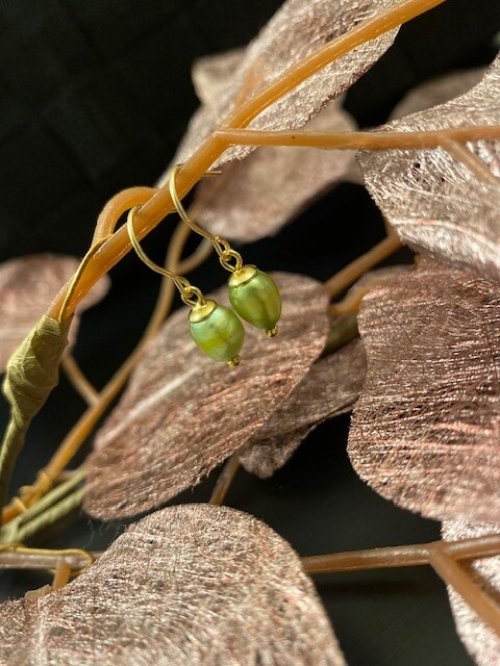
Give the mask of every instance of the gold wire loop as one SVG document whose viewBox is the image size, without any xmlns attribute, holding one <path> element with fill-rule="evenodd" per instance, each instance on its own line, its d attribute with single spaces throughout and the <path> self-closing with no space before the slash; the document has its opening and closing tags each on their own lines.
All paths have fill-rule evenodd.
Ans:
<svg viewBox="0 0 500 666">
<path fill-rule="evenodd" d="M 195 232 L 211 241 L 219 257 L 220 262 L 223 267 L 231 273 L 242 268 L 243 262 L 241 255 L 232 248 L 227 240 L 212 234 L 195 223 L 188 215 L 179 198 L 176 187 L 176 176 L 182 164 L 177 164 L 172 170 L 169 177 L 169 188 L 173 204 L 177 212 L 183 221 Z M 218 172 L 207 172 L 209 174 Z"/>
<path fill-rule="evenodd" d="M 141 206 L 139 205 L 130 209 L 127 218 L 127 230 L 132 245 L 136 253 L 143 263 L 155 272 L 172 280 L 180 293 L 182 301 L 187 305 L 192 307 L 205 304 L 205 300 L 201 291 L 190 283 L 185 277 L 176 274 L 166 268 L 159 265 L 152 261 L 145 253 L 135 233 L 134 224 L 134 215 Z"/>
</svg>

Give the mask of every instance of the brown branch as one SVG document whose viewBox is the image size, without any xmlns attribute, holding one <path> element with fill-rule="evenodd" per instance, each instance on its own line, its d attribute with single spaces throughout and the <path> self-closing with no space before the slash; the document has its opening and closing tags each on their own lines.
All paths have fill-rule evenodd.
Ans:
<svg viewBox="0 0 500 666">
<path fill-rule="evenodd" d="M 460 162 L 481 182 L 498 187 L 500 186 L 500 178 L 494 175 L 483 161 L 469 149 L 455 140 L 448 139 L 443 145 L 446 150 L 456 161 Z"/>
<path fill-rule="evenodd" d="M 459 128 L 449 128 L 438 130 L 416 131 L 369 131 L 326 133 L 319 133 L 307 131 L 232 130 L 226 129 L 216 131 L 214 135 L 226 144 L 233 145 L 295 147 L 325 149 L 350 150 L 360 150 L 423 149 L 442 147 L 448 142 L 452 141 L 459 145 L 468 141 L 493 140 L 500 138 L 500 126 L 474 126 Z"/>
<path fill-rule="evenodd" d="M 238 471 L 240 465 L 239 460 L 239 455 L 236 453 L 229 458 L 216 482 L 215 486 L 209 501 L 210 504 L 218 505 L 222 505 L 229 489 Z"/>
<path fill-rule="evenodd" d="M 305 572 L 315 574 L 383 568 L 404 567 L 429 564 L 432 550 L 437 545 L 441 545 L 451 557 L 458 559 L 472 559 L 491 556 L 500 554 L 500 534 L 460 540 L 452 542 L 432 542 L 425 544 L 416 544 L 356 551 L 310 556 L 302 558 L 302 562 Z"/>
<path fill-rule="evenodd" d="M 350 31 L 320 48 L 300 63 L 285 72 L 272 83 L 235 110 L 224 123 L 224 128 L 235 129 L 244 127 L 260 113 L 271 104 L 327 65 L 357 47 L 441 4 L 445 0 L 407 0 L 399 5 L 361 23 Z M 65 314 L 68 318 L 79 302 L 95 283 L 130 251 L 131 243 L 125 228 L 120 228 L 105 243 L 90 260 L 68 304 Z M 177 177 L 177 188 L 180 199 L 184 197 L 203 176 L 226 149 L 227 144 L 213 133 L 181 168 Z M 136 233 L 139 240 L 148 234 L 173 208 L 172 201 L 167 183 L 138 211 Z M 49 314 L 56 317 L 61 309 L 66 290 L 64 288 L 51 306 Z"/>
<path fill-rule="evenodd" d="M 74 358 L 71 353 L 66 353 L 63 357 L 62 362 L 62 366 L 68 378 L 76 390 L 89 406 L 95 405 L 99 399 L 99 393 L 90 382 L 81 369 Z"/>
<path fill-rule="evenodd" d="M 401 242 L 395 234 L 391 234 L 376 245 L 367 252 L 356 259 L 337 273 L 325 283 L 325 288 L 331 297 L 334 297 L 341 293 L 369 270 L 398 250 L 401 246 Z"/>
<path fill-rule="evenodd" d="M 447 549 L 438 544 L 431 549 L 430 558 L 430 564 L 446 584 L 453 588 L 487 625 L 489 625 L 496 633 L 500 638 L 500 607 L 473 579 L 464 568 L 451 557 Z"/>
</svg>

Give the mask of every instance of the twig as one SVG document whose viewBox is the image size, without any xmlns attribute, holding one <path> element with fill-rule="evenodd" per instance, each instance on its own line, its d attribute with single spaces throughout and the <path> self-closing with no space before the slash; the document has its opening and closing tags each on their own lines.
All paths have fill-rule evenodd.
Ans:
<svg viewBox="0 0 500 666">
<path fill-rule="evenodd" d="M 235 452 L 227 461 L 219 477 L 218 478 L 209 501 L 210 504 L 218 505 L 222 505 L 229 489 L 238 471 L 240 465 L 239 460 L 239 455 Z"/>
<path fill-rule="evenodd" d="M 33 548 L 12 544 L 5 548 L 0 548 L 0 569 L 39 570 L 54 570 L 62 559 L 67 562 L 74 573 L 85 569 L 96 560 L 100 553 L 91 553 L 78 549 L 71 549 L 57 550 Z"/>
<path fill-rule="evenodd" d="M 368 251 L 353 261 L 337 273 L 325 283 L 325 288 L 332 298 L 338 295 L 358 279 L 365 273 L 398 250 L 401 246 L 401 240 L 394 234 L 388 236 Z"/>
<path fill-rule="evenodd" d="M 361 23 L 347 33 L 323 46 L 295 66 L 286 71 L 273 82 L 236 109 L 224 122 L 224 129 L 236 129 L 244 127 L 267 107 L 321 69 L 353 49 L 441 4 L 445 0 L 407 0 L 399 5 L 389 9 L 368 20 Z M 76 290 L 69 302 L 64 316 L 69 317 L 79 302 L 95 283 L 132 248 L 125 228 L 120 228 L 105 243 L 87 265 Z M 177 190 L 180 198 L 184 197 L 203 176 L 227 147 L 227 142 L 213 133 L 181 168 L 177 177 Z M 136 214 L 136 233 L 139 240 L 149 233 L 173 207 L 167 182 Z M 63 289 L 50 308 L 50 313 L 57 316 L 60 311 L 67 290 Z"/>
<path fill-rule="evenodd" d="M 500 139 L 500 125 L 487 125 L 456 128 L 448 128 L 437 130 L 407 131 L 388 131 L 328 132 L 324 133 L 298 130 L 292 131 L 278 131 L 235 129 L 223 129 L 215 131 L 215 136 L 225 143 L 231 145 L 268 146 L 346 150 L 371 150 L 414 149 L 419 150 L 443 146 L 451 141 L 459 145 L 468 141 L 491 140 Z"/>
<path fill-rule="evenodd" d="M 446 549 L 448 555 L 457 559 L 472 559 L 491 556 L 500 554 L 500 534 L 447 542 L 439 541 L 421 544 L 416 544 L 337 553 L 304 557 L 301 561 L 306 572 L 314 574 L 398 567 L 404 567 L 429 564 L 432 549 L 438 545 Z"/>
<path fill-rule="evenodd" d="M 66 585 L 70 578 L 72 569 L 69 563 L 64 559 L 60 559 L 57 564 L 53 579 L 52 588 L 54 590 L 60 589 Z"/>
<path fill-rule="evenodd" d="M 450 555 L 448 550 L 439 544 L 431 549 L 430 558 L 430 564 L 446 584 L 452 587 L 477 614 L 489 626 L 500 636 L 500 607 L 473 579 L 462 566 L 455 561 Z"/>
<path fill-rule="evenodd" d="M 63 356 L 62 363 L 64 371 L 74 387 L 87 404 L 91 406 L 96 404 L 99 398 L 99 393 L 90 382 L 78 365 L 71 353 L 67 353 Z"/>
<path fill-rule="evenodd" d="M 472 174 L 481 182 L 498 187 L 500 186 L 500 178 L 494 175 L 487 166 L 481 159 L 465 146 L 458 143 L 454 140 L 448 139 L 441 145 L 453 158 L 465 165 Z"/>
</svg>

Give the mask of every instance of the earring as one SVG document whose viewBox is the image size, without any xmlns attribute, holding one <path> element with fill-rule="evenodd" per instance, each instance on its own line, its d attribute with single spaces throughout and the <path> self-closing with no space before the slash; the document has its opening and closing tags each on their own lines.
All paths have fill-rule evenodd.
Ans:
<svg viewBox="0 0 500 666">
<path fill-rule="evenodd" d="M 233 249 L 227 241 L 207 231 L 190 219 L 178 196 L 175 183 L 177 173 L 181 165 L 176 165 L 169 176 L 169 188 L 173 203 L 181 219 L 194 231 L 211 241 L 219 257 L 221 265 L 231 273 L 228 283 L 229 299 L 235 311 L 245 320 L 256 327 L 264 329 L 269 337 L 274 337 L 278 332 L 278 324 L 281 314 L 281 296 L 278 288 L 271 276 L 252 265 L 244 265 L 241 255 Z"/>
<path fill-rule="evenodd" d="M 182 301 L 191 308 L 189 316 L 190 330 L 192 338 L 201 351 L 211 358 L 217 361 L 224 361 L 233 367 L 238 365 L 240 361 L 239 354 L 243 346 L 245 331 L 240 320 L 232 310 L 211 299 L 206 299 L 198 288 L 192 285 L 185 277 L 177 275 L 153 262 L 144 252 L 136 236 L 134 228 L 134 215 L 141 206 L 136 206 L 129 211 L 127 219 L 127 230 L 132 245 L 139 258 L 152 270 L 171 279 L 179 291 Z"/>
</svg>

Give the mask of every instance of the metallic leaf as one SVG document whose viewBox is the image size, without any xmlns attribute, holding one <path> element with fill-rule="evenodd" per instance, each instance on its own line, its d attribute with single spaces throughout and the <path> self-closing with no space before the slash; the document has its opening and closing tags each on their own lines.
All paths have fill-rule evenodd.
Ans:
<svg viewBox="0 0 500 666">
<path fill-rule="evenodd" d="M 0 605 L 0 663 L 21 666 L 40 664 L 85 666 L 98 663 L 102 666 L 133 664 L 161 666 L 201 666 L 273 664 L 285 666 L 341 666 L 345 663 L 313 585 L 303 572 L 299 558 L 287 543 L 265 524 L 246 514 L 229 508 L 198 504 L 171 507 L 153 514 L 133 525 L 110 547 L 88 571 L 65 587 L 33 601 L 17 600 Z"/>
<path fill-rule="evenodd" d="M 456 71 L 427 81 L 417 86 L 408 92 L 405 96 L 396 106 L 390 114 L 389 120 L 395 120 L 406 116 L 444 103 L 466 93 L 482 79 L 485 73 L 485 67 Z"/>
<path fill-rule="evenodd" d="M 42 254 L 21 257 L 0 264 L 0 372 L 4 371 L 10 356 L 48 308 L 58 292 L 72 276 L 79 264 L 78 259 L 62 255 Z M 93 305 L 104 297 L 109 287 L 109 279 L 99 281 L 79 307 L 79 312 Z M 74 320 L 70 334 L 70 342 L 74 342 L 78 323 Z"/>
<path fill-rule="evenodd" d="M 228 81 L 225 91 L 220 87 L 218 97 L 212 96 L 213 103 L 200 109 L 193 120 L 175 158 L 175 162 L 182 162 L 191 156 L 204 139 L 214 130 L 237 105 L 255 95 L 285 72 L 324 45 L 349 31 L 360 23 L 398 4 L 398 0 L 288 0 L 249 45 L 239 67 Z M 393 43 L 398 30 L 393 30 L 358 47 L 321 70 L 268 108 L 250 123 L 249 128 L 270 130 L 298 128 L 302 127 L 330 101 L 345 92 Z M 228 150 L 221 159 L 220 164 L 248 154 L 253 148 L 240 146 Z"/>
<path fill-rule="evenodd" d="M 397 504 L 430 517 L 443 520 L 460 517 L 473 522 L 493 522 L 500 514 L 498 453 L 500 441 L 500 294 L 496 284 L 457 269 L 434 262 L 421 260 L 418 267 L 382 284 L 366 295 L 357 320 L 369 363 L 364 389 L 355 407 L 349 438 L 349 454 L 356 471 L 379 493 Z"/>
<path fill-rule="evenodd" d="M 412 150 L 397 150 L 364 152 L 359 155 L 359 161 L 364 173 L 366 185 L 388 221 L 392 224 L 403 241 L 416 249 L 459 265 L 469 267 L 486 277 L 500 281 L 500 227 L 498 215 L 500 204 L 500 141 L 469 142 L 466 147 L 487 175 L 479 177 L 473 168 L 458 160 L 443 148 Z M 460 97 L 441 105 L 392 122 L 383 127 L 388 130 L 409 131 L 432 130 L 454 127 L 500 124 L 500 56 L 495 61 L 479 84 Z"/>
<path fill-rule="evenodd" d="M 197 220 L 214 234 L 238 241 L 249 242 L 275 234 L 291 219 L 296 216 L 312 201 L 346 177 L 354 162 L 354 153 L 350 151 L 322 151 L 306 148 L 270 147 L 256 150 L 244 160 L 237 160 L 225 165 L 221 176 L 202 182 L 196 191 L 195 208 Z M 308 131 L 328 132 L 353 131 L 356 125 L 335 101 L 330 104 L 306 125 Z"/>
<path fill-rule="evenodd" d="M 448 592 L 458 634 L 469 652 L 479 666 L 493 666 L 500 663 L 500 639 L 490 627 L 485 624 L 471 608 L 467 605 L 453 588 L 448 587 Z M 463 563 L 462 566 L 467 567 L 475 582 L 479 585 L 494 599 L 500 602 L 500 556 L 477 559 L 471 564 Z M 454 540 L 478 537 L 498 533 L 499 523 L 495 525 L 481 524 L 469 524 L 462 521 L 447 521 L 442 526 L 443 539 Z"/>
<path fill-rule="evenodd" d="M 366 371 L 366 361 L 363 346 L 360 340 L 356 339 L 336 352 L 320 358 L 311 368 L 302 381 L 283 404 L 256 434 L 239 458 L 246 470 L 263 478 L 268 477 L 285 464 L 305 437 L 318 425 L 329 418 L 350 411 L 362 388 Z"/>
<path fill-rule="evenodd" d="M 137 367 L 130 384 L 120 403 L 97 436 L 95 452 L 90 456 L 86 508 L 93 515 L 105 519 L 135 514 L 157 506 L 196 483 L 213 468 L 237 450 L 243 447 L 302 379 L 323 348 L 327 332 L 327 297 L 321 284 L 310 278 L 278 272 L 275 276 L 282 294 L 283 308 L 279 337 L 268 339 L 261 330 L 248 327 L 240 366 L 233 369 L 204 357 L 189 336 L 186 309 L 182 310 L 169 319 Z M 226 302 L 226 288 L 221 288 L 214 296 L 220 302 Z"/>
</svg>

